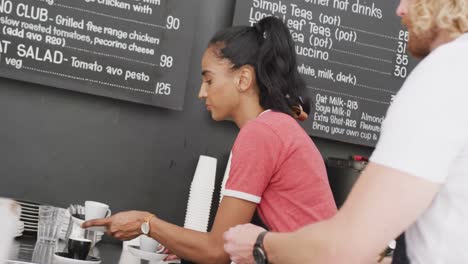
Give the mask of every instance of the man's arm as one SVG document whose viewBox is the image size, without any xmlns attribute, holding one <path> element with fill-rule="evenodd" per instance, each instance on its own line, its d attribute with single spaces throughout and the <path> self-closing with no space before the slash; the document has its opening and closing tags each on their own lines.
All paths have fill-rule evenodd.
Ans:
<svg viewBox="0 0 468 264">
<path fill-rule="evenodd" d="M 264 242 L 270 263 L 353 263 L 360 264 L 373 262 L 378 254 L 391 240 L 395 238 L 417 219 L 431 203 L 433 198 L 440 188 L 439 184 L 384 166 L 371 162 L 359 178 L 345 203 L 336 216 L 328 221 L 310 225 L 295 232 L 285 234 L 275 233 L 267 234 Z"/>
</svg>

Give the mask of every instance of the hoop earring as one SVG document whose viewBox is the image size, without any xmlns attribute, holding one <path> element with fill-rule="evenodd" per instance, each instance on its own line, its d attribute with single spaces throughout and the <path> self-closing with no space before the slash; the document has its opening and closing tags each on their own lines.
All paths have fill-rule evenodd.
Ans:
<svg viewBox="0 0 468 264">
<path fill-rule="evenodd" d="M 300 121 L 304 121 L 308 118 L 308 114 L 307 113 L 303 111 L 303 109 L 301 105 L 297 106 L 293 106 L 292 109 L 292 113 L 294 118 L 299 120 Z"/>
</svg>

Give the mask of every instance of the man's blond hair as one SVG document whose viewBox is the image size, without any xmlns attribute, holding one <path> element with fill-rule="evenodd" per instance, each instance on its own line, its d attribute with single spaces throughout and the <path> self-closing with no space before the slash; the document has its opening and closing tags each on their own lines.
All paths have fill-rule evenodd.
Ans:
<svg viewBox="0 0 468 264">
<path fill-rule="evenodd" d="M 443 30 L 448 32 L 452 37 L 456 37 L 468 31 L 468 0 L 413 0 L 409 6 L 409 14 L 413 30 L 417 34 L 422 34 L 425 32 L 433 30 Z"/>
</svg>

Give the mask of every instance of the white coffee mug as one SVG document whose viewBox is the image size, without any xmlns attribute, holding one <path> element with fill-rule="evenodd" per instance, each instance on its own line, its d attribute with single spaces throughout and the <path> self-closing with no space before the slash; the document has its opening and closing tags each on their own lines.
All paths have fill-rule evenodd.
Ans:
<svg viewBox="0 0 468 264">
<path fill-rule="evenodd" d="M 109 205 L 98 202 L 92 201 L 86 201 L 85 204 L 85 219 L 86 221 L 90 220 L 103 218 L 107 217 L 111 215 L 111 211 L 108 206 Z"/>
<path fill-rule="evenodd" d="M 145 235 L 141 235 L 140 238 L 140 249 L 144 251 L 151 252 L 162 253 L 165 249 L 165 247 L 161 246 L 160 248 L 160 243 L 152 238 Z"/>
</svg>

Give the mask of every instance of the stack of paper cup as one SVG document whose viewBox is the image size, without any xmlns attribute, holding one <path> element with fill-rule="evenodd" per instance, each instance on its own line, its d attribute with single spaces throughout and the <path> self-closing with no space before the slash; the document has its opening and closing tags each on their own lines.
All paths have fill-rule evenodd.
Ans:
<svg viewBox="0 0 468 264">
<path fill-rule="evenodd" d="M 12 245 L 14 236 L 17 231 L 19 219 L 20 211 L 20 207 L 14 201 L 7 199 L 0 199 L 0 259 L 0 263 L 7 259 L 10 250 Z"/>
<path fill-rule="evenodd" d="M 217 159 L 207 156 L 201 155 L 198 162 L 191 186 L 190 191 L 187 208 L 184 227 L 197 231 L 206 232 L 208 227 L 212 200 L 214 189 L 216 174 Z"/>
</svg>

